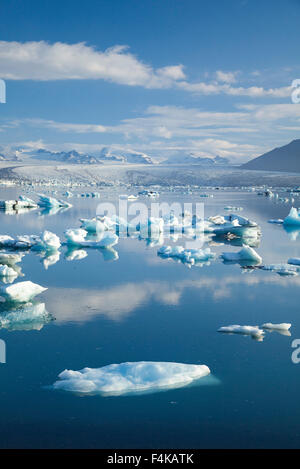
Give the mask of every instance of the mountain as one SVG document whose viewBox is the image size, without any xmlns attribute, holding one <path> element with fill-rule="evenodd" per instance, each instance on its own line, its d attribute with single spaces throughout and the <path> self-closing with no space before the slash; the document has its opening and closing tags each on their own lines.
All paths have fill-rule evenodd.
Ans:
<svg viewBox="0 0 300 469">
<path fill-rule="evenodd" d="M 251 160 L 245 164 L 240 167 L 244 169 L 255 170 L 278 171 L 296 172 L 300 172 L 300 139 L 296 139 L 286 145 L 272 150 L 258 157 Z"/>
<path fill-rule="evenodd" d="M 138 152 L 133 150 L 129 150 L 115 149 L 111 147 L 104 147 L 97 156 L 98 160 L 111 161 L 123 163 L 140 164 L 153 164 L 152 160 L 146 153 Z"/>
<path fill-rule="evenodd" d="M 177 164 L 190 165 L 200 165 L 206 167 L 213 167 L 221 165 L 223 166 L 229 164 L 229 159 L 218 156 L 214 157 L 203 157 L 195 156 L 191 153 L 188 154 L 177 154 L 162 162 L 164 164 L 168 164 L 172 165 L 174 164 L 179 165 Z"/>
<path fill-rule="evenodd" d="M 80 153 L 75 150 L 66 151 L 60 151 L 56 152 L 45 149 L 34 149 L 26 147 L 14 147 L 6 156 L 11 160 L 25 161 L 26 160 L 52 161 L 73 164 L 86 164 L 90 165 L 95 164 L 114 163 L 145 164 L 153 164 L 152 159 L 147 154 L 139 152 L 133 150 L 115 149 L 112 147 L 105 147 L 100 150 L 93 152 L 93 154 Z"/>
</svg>

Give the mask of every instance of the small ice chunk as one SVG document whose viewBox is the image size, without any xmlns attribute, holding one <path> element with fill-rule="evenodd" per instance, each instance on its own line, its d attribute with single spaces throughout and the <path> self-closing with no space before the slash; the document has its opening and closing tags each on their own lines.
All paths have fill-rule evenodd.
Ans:
<svg viewBox="0 0 300 469">
<path fill-rule="evenodd" d="M 249 335 L 254 337 L 261 338 L 261 341 L 264 334 L 264 331 L 257 326 L 252 326 L 244 325 L 246 326 L 236 325 L 232 325 L 228 326 L 224 326 L 218 329 L 218 332 L 228 333 L 232 333 L 245 335 Z"/>
<path fill-rule="evenodd" d="M 30 281 L 24 281 L 11 285 L 7 287 L 0 287 L 0 296 L 4 297 L 8 301 L 24 303 L 31 301 L 35 296 L 47 290 L 48 289 L 41 286 Z"/>
<path fill-rule="evenodd" d="M 284 220 L 280 219 L 272 219 L 268 220 L 268 223 L 275 224 L 283 224 L 284 222 Z"/>
<path fill-rule="evenodd" d="M 0 265 L 0 278 L 2 279 L 7 278 L 11 282 L 15 281 L 14 280 L 18 275 L 16 271 L 12 268 L 6 265 Z"/>
<path fill-rule="evenodd" d="M 270 323 L 266 323 L 261 326 L 262 329 L 279 330 L 283 330 L 287 331 L 290 329 L 291 325 L 290 323 L 282 323 L 276 324 Z"/>
<path fill-rule="evenodd" d="M 85 368 L 79 371 L 66 370 L 59 374 L 59 380 L 54 383 L 54 388 L 69 391 L 81 393 L 100 393 L 104 395 L 111 395 L 116 396 L 124 394 L 143 392 L 153 392 L 165 389 L 179 388 L 187 385 L 210 374 L 210 369 L 205 365 L 200 365 L 164 362 L 129 362 L 118 364 L 113 364 L 99 368 Z"/>
<path fill-rule="evenodd" d="M 258 255 L 254 249 L 249 246 L 243 245 L 242 249 L 238 252 L 237 253 L 227 252 L 223 252 L 221 256 L 225 261 L 234 262 L 245 261 L 249 261 L 257 263 L 255 264 L 259 264 L 262 262 L 262 258 Z"/>
<path fill-rule="evenodd" d="M 0 252 L 0 264 L 11 265 L 21 262 L 22 258 L 25 255 L 23 254 L 18 254 L 6 253 Z"/>
</svg>

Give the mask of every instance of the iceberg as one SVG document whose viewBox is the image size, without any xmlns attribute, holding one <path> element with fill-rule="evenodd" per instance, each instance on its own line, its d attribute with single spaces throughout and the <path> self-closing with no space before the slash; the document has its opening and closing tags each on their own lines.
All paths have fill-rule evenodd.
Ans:
<svg viewBox="0 0 300 469">
<path fill-rule="evenodd" d="M 16 254 L 0 252 L 0 264 L 4 264 L 10 266 L 20 262 L 24 256 L 24 254 Z"/>
<path fill-rule="evenodd" d="M 30 281 L 24 281 L 11 285 L 7 287 L 0 287 L 0 294 L 6 301 L 15 302 L 25 303 L 29 302 L 37 295 L 47 290 L 47 288 L 41 286 Z"/>
<path fill-rule="evenodd" d="M 73 206 L 69 203 L 65 201 L 56 199 L 55 198 L 46 196 L 42 194 L 40 194 L 39 197 L 40 197 L 38 205 L 41 207 L 50 208 L 68 207 L 72 207 Z"/>
<path fill-rule="evenodd" d="M 18 273 L 12 268 L 6 265 L 0 265 L 0 280 L 1 278 L 4 282 L 5 283 L 11 283 L 18 277 Z"/>
<path fill-rule="evenodd" d="M 280 219 L 272 219 L 268 220 L 268 223 L 275 224 L 283 224 L 284 222 L 284 220 Z"/>
<path fill-rule="evenodd" d="M 263 340 L 263 335 L 264 337 L 265 332 L 257 326 L 250 326 L 244 325 L 246 326 L 236 325 L 232 325 L 228 326 L 224 326 L 218 329 L 218 332 L 227 333 L 232 333 L 236 334 L 249 335 L 259 340 Z"/>
<path fill-rule="evenodd" d="M 261 329 L 276 330 L 282 331 L 287 331 L 290 329 L 291 325 L 290 323 L 282 323 L 278 324 L 266 323 L 261 326 L 263 328 Z"/>
<path fill-rule="evenodd" d="M 167 246 L 163 246 L 159 249 L 157 254 L 161 257 L 166 258 L 173 258 L 178 259 L 184 263 L 193 264 L 199 262 L 206 262 L 215 258 L 215 253 L 211 252 L 210 248 L 202 249 L 186 249 L 181 246 L 173 246 L 175 247 Z"/>
<path fill-rule="evenodd" d="M 164 228 L 164 222 L 163 218 L 159 218 L 149 217 L 147 221 L 143 223 L 138 223 L 137 227 L 136 225 L 136 230 L 140 232 L 140 236 L 143 238 L 150 238 L 158 234 L 163 232 Z"/>
<path fill-rule="evenodd" d="M 106 248 L 111 247 L 118 243 L 118 237 L 116 234 L 108 232 L 100 233 L 100 236 L 93 238 L 88 237 L 88 232 L 81 228 L 77 229 L 70 229 L 66 230 L 65 235 L 68 245 L 87 247 L 100 248 Z"/>
<path fill-rule="evenodd" d="M 237 262 L 244 261 L 248 262 L 249 261 L 252 263 L 259 264 L 262 262 L 262 258 L 258 255 L 254 249 L 249 246 L 243 245 L 242 249 L 238 252 L 236 253 L 228 252 L 223 252 L 221 255 L 224 261 L 229 262 Z"/>
<path fill-rule="evenodd" d="M 28 249 L 32 248 L 38 250 L 57 250 L 61 245 L 59 237 L 57 235 L 46 230 L 40 236 L 36 235 L 27 235 L 17 236 L 15 239 L 9 236 L 5 235 L 0 235 L 0 246 L 17 249 Z"/>
<path fill-rule="evenodd" d="M 47 312 L 46 308 L 44 303 L 38 303 L 36 304 L 28 303 L 23 306 L 16 309 L 12 309 L 5 311 L 1 311 L 0 316 L 0 328 L 4 328 L 11 331 L 16 330 L 41 330 L 45 324 L 50 322 L 54 319 L 51 314 Z"/>
<path fill-rule="evenodd" d="M 299 212 L 296 208 L 292 207 L 290 210 L 289 215 L 284 219 L 283 224 L 286 225 L 293 225 L 300 226 L 300 219 Z"/>
<path fill-rule="evenodd" d="M 98 368 L 85 368 L 79 371 L 65 370 L 59 374 L 59 380 L 54 383 L 53 388 L 72 392 L 90 394 L 99 393 L 105 396 L 117 396 L 127 394 L 145 392 L 155 392 L 159 390 L 164 390 L 183 387 L 193 382 L 210 374 L 210 369 L 205 365 L 196 365 L 167 362 L 150 362 L 143 361 L 139 362 L 129 362 L 118 364 L 113 364 Z"/>
</svg>

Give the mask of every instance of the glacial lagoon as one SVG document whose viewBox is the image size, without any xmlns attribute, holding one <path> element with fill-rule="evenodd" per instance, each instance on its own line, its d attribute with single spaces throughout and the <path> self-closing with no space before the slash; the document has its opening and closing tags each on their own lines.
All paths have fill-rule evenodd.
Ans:
<svg viewBox="0 0 300 469">
<path fill-rule="evenodd" d="M 210 249 L 216 257 L 193 265 L 157 255 L 162 245 L 184 246 L 186 239 L 161 239 L 157 241 L 120 236 L 118 244 L 109 249 L 74 249 L 63 245 L 55 255 L 45 258 L 40 251 L 25 250 L 16 270 L 18 276 L 13 282 L 31 281 L 48 289 L 33 299 L 31 308 L 22 311 L 0 304 L 0 339 L 6 343 L 6 363 L 0 363 L 1 385 L 0 448 L 216 448 L 257 448 L 300 447 L 300 410 L 298 402 L 298 391 L 300 384 L 300 364 L 292 362 L 293 340 L 300 338 L 299 298 L 300 276 L 280 275 L 275 271 L 248 268 L 238 263 L 225 263 L 219 256 L 224 252 L 238 252 L 241 248 L 238 239 L 212 239 L 202 247 Z M 204 203 L 204 217 L 228 214 L 224 207 L 243 207 L 242 211 L 236 213 L 255 221 L 260 227 L 262 235 L 254 249 L 262 259 L 264 265 L 285 264 L 289 258 L 300 258 L 300 230 L 269 223 L 268 220 L 285 219 L 293 203 L 258 195 L 256 190 L 216 190 L 161 192 L 159 202 Z M 85 368 L 100 368 L 126 362 L 145 362 L 205 365 L 210 368 L 210 375 L 182 386 L 155 388 L 142 392 L 111 394 L 70 392 L 52 387 L 63 370 L 81 370 Z M 102 189 L 100 198 L 78 197 L 67 199 L 73 206 L 67 210 L 47 212 L 39 209 L 13 215 L 0 210 L 0 234 L 12 236 L 38 234 L 46 230 L 56 233 L 63 242 L 65 229 L 80 227 L 79 218 L 94 218 L 99 203 L 103 201 L 118 204 L 118 192 Z M 218 331 L 220 327 L 232 325 L 261 326 L 266 323 L 291 323 L 288 335 L 266 330 L 261 338 L 239 334 L 223 334 Z M 0 188 L 0 200 L 15 198 L 23 192 L 21 187 Z M 140 201 L 151 205 L 152 200 L 140 197 Z M 199 197 L 205 192 L 213 197 Z M 61 199 L 63 190 L 57 189 Z"/>
</svg>

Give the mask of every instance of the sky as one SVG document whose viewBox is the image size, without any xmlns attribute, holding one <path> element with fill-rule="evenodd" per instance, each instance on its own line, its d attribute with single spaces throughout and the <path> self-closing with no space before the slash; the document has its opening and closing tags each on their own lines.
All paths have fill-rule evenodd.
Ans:
<svg viewBox="0 0 300 469">
<path fill-rule="evenodd" d="M 126 148 L 144 152 L 159 160 L 181 154 L 191 154 L 195 156 L 223 156 L 235 163 L 242 163 L 273 148 L 300 137 L 300 54 L 299 50 L 300 28 L 300 0 L 218 0 L 214 1 L 194 0 L 84 0 L 0 0 L 0 78 L 6 83 L 6 103 L 0 103 L 0 142 L 3 152 L 22 146 L 26 148 L 45 148 L 57 151 L 74 149 L 92 154 L 104 146 L 111 145 L 116 148 Z"/>
</svg>

